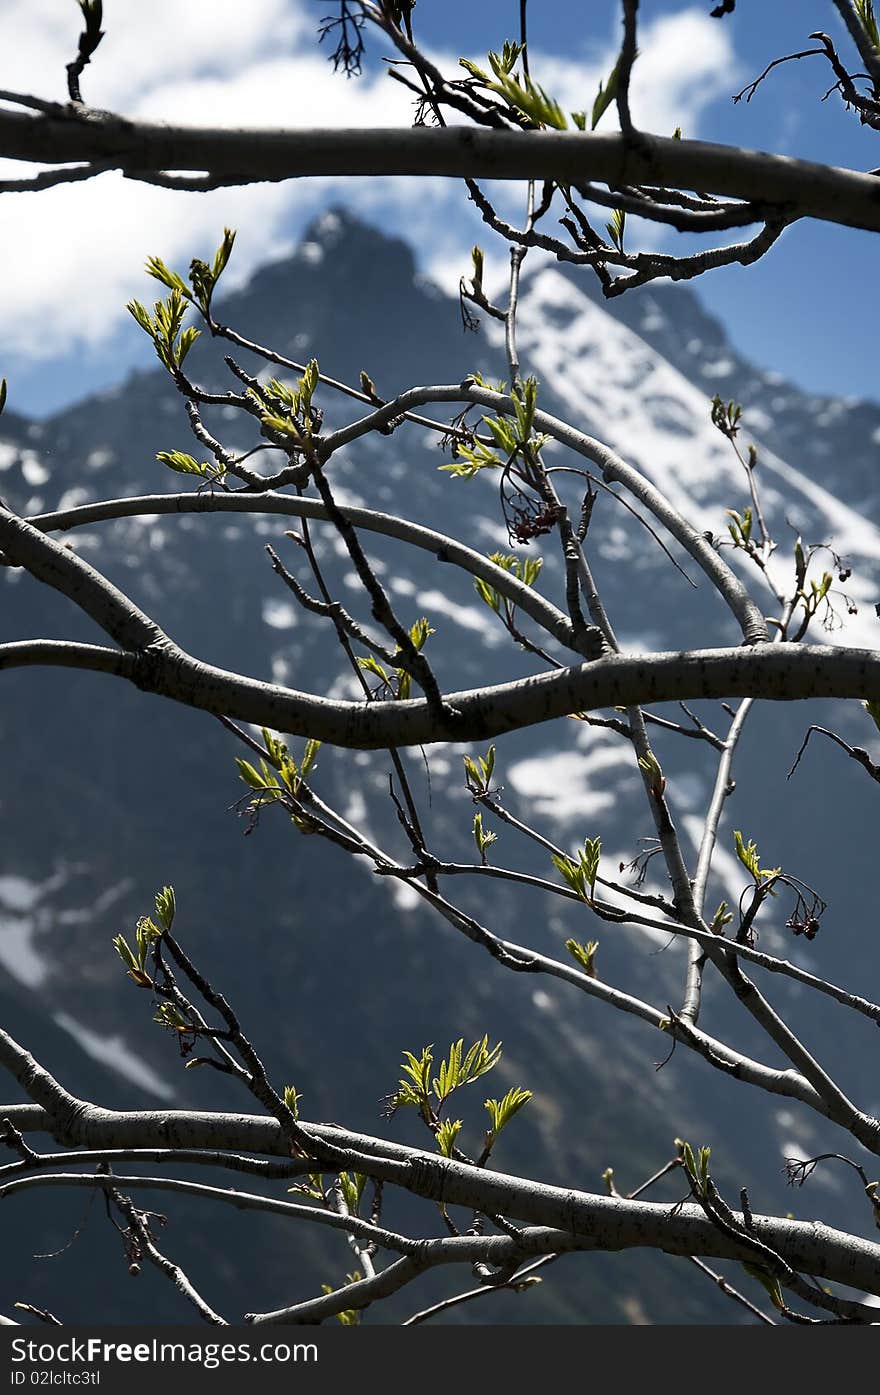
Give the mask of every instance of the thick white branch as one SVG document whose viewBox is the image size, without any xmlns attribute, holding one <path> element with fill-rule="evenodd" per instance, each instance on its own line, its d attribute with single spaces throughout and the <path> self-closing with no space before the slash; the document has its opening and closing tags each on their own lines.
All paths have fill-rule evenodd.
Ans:
<svg viewBox="0 0 880 1395">
<path fill-rule="evenodd" d="M 122 654 L 112 670 L 141 688 L 196 708 L 291 734 L 354 749 L 381 749 L 455 741 L 480 741 L 558 717 L 610 707 L 705 698 L 753 697 L 787 701 L 826 697 L 880 699 L 880 652 L 869 650 L 786 644 L 608 657 L 585 664 L 485 688 L 449 694 L 447 700 L 457 715 L 440 719 L 431 713 L 425 700 L 363 703 L 331 700 L 267 683 L 205 664 L 168 642 L 144 652 Z M 106 651 L 97 650 L 92 664 L 87 646 L 23 640 L 0 645 L 0 669 L 47 664 L 111 671 Z"/>
<path fill-rule="evenodd" d="M 553 1227 L 576 1239 L 572 1247 L 606 1251 L 645 1247 L 681 1255 L 697 1254 L 748 1260 L 755 1256 L 715 1227 L 696 1205 L 673 1206 L 570 1190 L 476 1167 L 417 1150 L 322 1125 L 303 1124 L 312 1133 L 338 1145 L 354 1148 L 373 1174 L 424 1198 L 504 1215 L 531 1225 Z M 77 1109 L 67 1112 L 67 1138 L 94 1146 L 124 1146 L 151 1142 L 227 1146 L 283 1153 L 286 1149 L 276 1120 L 179 1112 L 117 1114 L 76 1101 Z M 820 1224 L 758 1215 L 753 1218 L 756 1236 L 770 1246 L 796 1270 L 873 1293 L 880 1291 L 880 1245 Z M 0 1110 L 0 1117 L 10 1117 L 20 1129 L 29 1117 L 36 1128 L 39 1111 L 15 1107 Z M 175 1185 L 166 1179 L 145 1179 L 144 1186 Z M 100 1185 L 99 1179 L 81 1180 L 78 1185 Z M 37 1179 L 28 1179 L 28 1185 L 41 1185 Z"/>
</svg>

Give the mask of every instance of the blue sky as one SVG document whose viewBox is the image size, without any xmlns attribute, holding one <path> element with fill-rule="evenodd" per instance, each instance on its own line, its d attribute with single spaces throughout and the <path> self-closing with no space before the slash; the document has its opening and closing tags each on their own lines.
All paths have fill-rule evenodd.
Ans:
<svg viewBox="0 0 880 1395">
<path fill-rule="evenodd" d="M 26 196 L 4 195 L 0 237 L 0 327 L 11 406 L 39 415 L 117 379 L 145 358 L 138 332 L 123 310 L 127 298 L 151 294 L 141 266 L 150 252 L 182 265 L 214 248 L 224 223 L 240 229 L 231 276 L 242 279 L 259 263 L 289 250 L 311 218 L 330 203 L 348 202 L 364 216 L 416 243 L 422 268 L 451 289 L 467 266 L 467 249 L 477 237 L 491 255 L 491 240 L 455 181 L 321 181 L 189 195 L 144 188 L 107 174 L 93 183 Z M 87 100 L 132 114 L 205 124 L 404 125 L 409 120 L 406 96 L 371 62 L 358 82 L 335 76 L 314 39 L 316 25 L 333 0 L 164 0 L 106 0 L 107 38 L 83 81 Z M 709 19 L 710 0 L 642 0 L 642 50 L 636 69 L 634 108 L 641 125 L 667 135 L 679 123 L 687 134 L 865 169 L 880 166 L 880 139 L 863 130 L 834 97 L 820 101 L 829 83 L 825 63 L 815 57 L 777 70 L 748 107 L 731 101 L 732 94 L 774 57 L 809 45 L 810 30 L 823 29 L 847 43 L 831 0 L 742 0 L 731 18 Z M 877 238 L 848 230 L 804 223 L 787 231 L 777 248 L 757 266 L 715 272 L 693 284 L 743 352 L 813 390 L 880 399 L 876 368 Z M 599 76 L 608 73 L 620 32 L 618 0 L 531 0 L 532 73 L 569 106 L 590 106 Z M 64 66 L 75 50 L 79 14 L 73 0 L 5 0 L 0 13 L 0 86 L 64 98 Z M 517 32 L 517 0 L 418 0 L 416 28 L 433 55 L 452 66 L 462 53 L 477 58 Z M 504 191 L 513 214 L 520 195 L 510 186 Z M 388 47 L 374 38 L 370 50 L 376 60 Z"/>
</svg>

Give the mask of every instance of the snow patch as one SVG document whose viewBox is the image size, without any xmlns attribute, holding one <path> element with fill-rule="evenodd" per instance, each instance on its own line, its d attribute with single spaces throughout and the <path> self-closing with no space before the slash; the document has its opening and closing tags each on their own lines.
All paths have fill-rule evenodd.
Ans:
<svg viewBox="0 0 880 1395">
<path fill-rule="evenodd" d="M 505 642 L 506 636 L 503 631 L 489 620 L 487 611 L 485 616 L 475 607 L 464 606 L 456 603 L 440 591 L 433 590 L 420 593 L 418 599 L 419 606 L 430 620 L 434 614 L 443 614 L 461 627 L 479 633 L 484 639 L 487 645 L 495 647 Z"/>
<path fill-rule="evenodd" d="M 619 799 L 624 784 L 634 785 L 636 777 L 632 773 L 628 753 L 616 748 L 599 746 L 589 751 L 550 751 L 520 761 L 509 767 L 508 780 L 518 794 L 529 801 L 532 814 L 551 818 L 560 823 L 596 819 L 598 815 L 613 808 Z M 618 777 L 613 781 L 606 778 L 612 770 Z"/>
<path fill-rule="evenodd" d="M 21 464 L 22 475 L 26 483 L 32 487 L 38 487 L 47 482 L 50 477 L 50 472 L 34 453 L 30 451 L 25 451 L 22 457 Z"/>
<path fill-rule="evenodd" d="M 393 884 L 391 890 L 392 903 L 397 911 L 410 912 L 416 909 L 419 905 L 421 898 L 411 885 L 396 878 L 391 879 Z"/>
<path fill-rule="evenodd" d="M 90 452 L 86 459 L 86 465 L 88 469 L 95 471 L 100 471 L 106 468 L 115 461 L 116 455 L 114 451 L 103 448 L 98 448 Z"/>
<path fill-rule="evenodd" d="M 90 500 L 91 496 L 90 491 L 81 486 L 75 486 L 64 491 L 59 500 L 57 505 L 58 511 L 62 511 L 74 508 L 86 503 Z"/>
<path fill-rule="evenodd" d="M 292 603 L 272 597 L 263 599 L 262 608 L 262 618 L 265 624 L 275 629 L 290 629 L 295 627 L 299 621 L 296 609 Z"/>
<path fill-rule="evenodd" d="M 84 1026 L 65 1012 L 60 1012 L 53 1015 L 55 1023 L 74 1038 L 83 1051 L 92 1058 L 101 1062 L 127 1079 L 159 1098 L 169 1100 L 175 1096 L 176 1090 L 143 1062 L 142 1058 L 126 1045 L 121 1036 L 103 1036 Z"/>
</svg>

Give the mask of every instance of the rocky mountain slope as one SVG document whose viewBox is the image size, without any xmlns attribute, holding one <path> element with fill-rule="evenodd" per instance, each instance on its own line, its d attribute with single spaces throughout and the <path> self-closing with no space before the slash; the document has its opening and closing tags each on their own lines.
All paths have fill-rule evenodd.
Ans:
<svg viewBox="0 0 880 1395">
<path fill-rule="evenodd" d="M 792 1195 L 780 1174 L 787 1153 L 839 1146 L 817 1117 L 757 1095 L 678 1051 L 657 1071 L 669 1043 L 645 1026 L 548 980 L 509 973 L 368 868 L 266 813 L 250 837 L 237 813 L 236 745 L 217 722 L 102 677 L 49 670 L 4 672 L 0 689 L 0 967 L 0 1017 L 69 1088 L 113 1104 L 251 1108 L 250 1102 L 214 1073 L 189 1072 L 122 971 L 109 941 L 148 910 L 157 886 L 176 886 L 180 937 L 200 966 L 233 1001 L 275 1078 L 304 1092 L 303 1114 L 423 1142 L 408 1119 L 379 1120 L 379 1099 L 395 1087 L 402 1050 L 487 1034 L 505 1042 L 504 1085 L 522 1083 L 536 1093 L 497 1155 L 500 1167 L 592 1189 L 611 1165 L 621 1188 L 635 1187 L 670 1155 L 674 1136 L 708 1144 L 730 1194 L 748 1184 L 756 1210 L 779 1208 L 860 1228 L 860 1200 L 833 1177 Z M 525 284 L 519 333 L 523 366 L 540 380 L 541 403 L 616 446 L 705 531 L 725 537 L 728 510 L 748 503 L 746 477 L 708 417 L 713 393 L 745 403 L 744 438 L 758 442 L 762 496 L 785 564 L 797 532 L 844 555 L 852 576 L 835 599 L 840 643 L 876 645 L 878 406 L 811 398 L 739 358 L 688 289 L 653 287 L 608 309 L 587 278 L 544 265 Z M 471 371 L 506 376 L 494 327 L 463 337 L 457 306 L 417 275 L 409 248 L 340 212 L 320 219 L 293 257 L 263 270 L 222 304 L 222 319 L 248 336 L 351 382 L 366 368 L 384 396 L 416 383 L 458 381 Z M 744 739 L 710 895 L 735 901 L 745 881 L 732 855 L 732 828 L 756 839 L 765 858 L 811 881 L 831 905 L 815 942 L 792 942 L 781 908 L 760 944 L 877 998 L 880 962 L 866 905 L 874 788 L 832 747 L 811 749 L 792 783 L 785 780 L 809 720 L 825 721 L 862 746 L 873 731 L 857 704 L 812 710 L 761 704 Z M 298 565 L 282 519 L 177 515 L 96 525 L 77 533 L 74 545 L 189 649 L 211 662 L 313 691 L 349 695 L 352 679 L 323 625 L 299 609 L 267 564 L 266 541 Z M 157 450 L 192 450 L 181 402 L 160 371 L 144 374 L 39 424 L 6 415 L 0 423 L 0 494 L 27 514 L 117 495 L 175 490 L 181 483 L 154 460 Z M 633 860 L 651 832 L 630 752 L 611 731 L 564 719 L 499 742 L 498 778 L 510 807 L 564 847 L 601 834 L 607 867 Z M 71 1322 L 102 1312 L 108 1319 L 188 1320 L 170 1287 L 151 1274 L 120 1282 L 122 1255 L 96 1205 L 72 1246 L 82 1207 L 46 1192 L 3 1213 L 9 1231 L 0 1300 L 47 1304 Z M 293 1227 L 168 1203 L 167 1247 L 230 1318 L 341 1282 L 347 1250 Z M 737 1321 L 713 1287 L 662 1255 L 566 1258 L 537 1290 L 455 1310 L 454 1320 L 513 1322 Z M 705 585 L 691 586 L 629 512 L 601 494 L 589 535 L 597 578 L 624 648 L 698 646 L 737 640 L 722 607 Z M 450 455 L 408 427 L 352 446 L 332 467 L 341 497 L 427 523 L 484 551 L 510 550 L 493 480 L 455 481 L 437 469 Z M 460 689 L 536 671 L 537 660 L 514 648 L 465 575 L 371 535 L 367 547 L 404 619 L 430 618 L 432 662 L 445 685 Z M 871 1025 L 771 980 L 767 991 L 864 1108 L 880 1112 Z M 559 956 L 566 936 L 595 937 L 596 923 L 543 893 L 482 879 L 455 889 L 462 904 L 490 926 Z M 402 856 L 405 846 L 388 794 L 388 756 L 321 751 L 316 784 L 321 796 Z M 463 783 L 460 747 L 404 755 L 431 843 L 443 856 L 469 858 L 472 803 Z M 685 964 L 680 946 L 600 925 L 601 967 L 608 980 L 663 1007 L 680 999 Z M 0 637 L 97 637 L 71 604 L 13 570 L 2 573 Z M 660 732 L 656 741 L 677 823 L 694 840 L 713 784 L 715 755 L 707 745 Z M 703 1025 L 770 1061 L 766 1048 L 714 984 L 708 990 Z M 330 529 L 314 528 L 330 587 L 367 618 Z M 496 861 L 553 877 L 548 857 L 502 827 Z M 202 381 L 223 382 L 221 357 L 204 336 L 190 359 Z M 562 567 L 545 544 L 541 591 L 560 600 Z M 210 425 L 231 448 L 244 445 L 240 423 L 217 412 Z M 445 1284 L 428 1281 L 383 1316 L 398 1319 Z M 325 393 L 328 424 L 344 418 L 345 404 Z M 723 731 L 721 705 L 700 705 L 702 718 Z M 476 1137 L 482 1094 L 466 1116 Z M 574 502 L 582 481 L 559 476 Z"/>
</svg>

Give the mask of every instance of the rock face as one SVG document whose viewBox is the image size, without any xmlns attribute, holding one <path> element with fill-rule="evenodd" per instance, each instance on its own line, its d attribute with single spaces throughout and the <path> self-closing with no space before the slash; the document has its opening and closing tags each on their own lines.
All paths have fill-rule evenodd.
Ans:
<svg viewBox="0 0 880 1395">
<path fill-rule="evenodd" d="M 152 1004 L 124 975 L 109 941 L 133 926 L 164 882 L 177 888 L 179 936 L 202 970 L 232 1000 L 276 1083 L 297 1085 L 304 1114 L 423 1143 L 409 1118 L 379 1121 L 379 1099 L 395 1087 L 402 1050 L 488 1035 L 505 1043 L 502 1092 L 516 1082 L 535 1092 L 498 1151 L 497 1167 L 591 1189 L 610 1165 L 622 1190 L 634 1187 L 671 1156 L 675 1136 L 708 1144 L 731 1199 L 747 1184 L 755 1210 L 783 1209 L 859 1228 L 859 1198 L 818 1183 L 814 1195 L 784 1190 L 783 1158 L 841 1146 L 817 1116 L 751 1091 L 679 1050 L 665 1063 L 667 1040 L 553 979 L 513 975 L 359 862 L 265 812 L 253 834 L 237 813 L 236 744 L 217 722 L 99 676 L 44 669 L 4 672 L 0 710 L 4 774 L 0 802 L 0 1020 L 74 1091 L 113 1106 L 256 1108 L 215 1072 L 184 1071 L 173 1040 L 152 1023 Z M 810 397 L 738 357 L 688 289 L 655 286 L 606 308 L 588 279 L 545 265 L 524 285 L 520 329 L 522 365 L 539 379 L 541 404 L 611 444 L 649 475 L 701 530 L 726 538 L 727 511 L 748 505 L 747 475 L 709 419 L 713 393 L 744 402 L 743 441 L 759 444 L 759 482 L 785 575 L 795 537 L 826 545 L 835 588 L 832 639 L 876 646 L 878 406 Z M 365 368 L 385 397 L 415 383 L 456 382 L 472 371 L 503 379 L 504 361 L 490 322 L 479 336 L 463 336 L 457 305 L 421 279 L 405 245 L 337 211 L 319 220 L 292 258 L 264 269 L 221 305 L 221 318 L 247 336 L 350 382 Z M 880 963 L 866 906 L 874 789 L 835 747 L 812 745 L 793 781 L 785 780 L 809 720 L 825 721 L 855 744 L 870 745 L 874 730 L 857 703 L 810 711 L 764 703 L 755 711 L 738 759 L 710 897 L 735 904 L 746 881 L 733 855 L 733 828 L 757 841 L 764 861 L 806 879 L 831 904 L 818 938 L 806 946 L 785 928 L 788 904 L 769 916 L 760 944 L 874 998 L 880 990 Z M 75 546 L 185 646 L 208 661 L 314 692 L 349 695 L 352 685 L 339 649 L 274 576 L 263 551 L 267 542 L 309 583 L 279 518 L 177 515 L 96 525 L 77 533 Z M 6 414 L 0 423 L 0 495 L 26 513 L 182 485 L 154 460 L 157 450 L 194 450 L 180 400 L 158 370 L 37 424 Z M 650 850 L 648 819 L 629 748 L 610 730 L 564 719 L 499 742 L 497 776 L 511 809 L 568 850 L 601 835 L 606 875 Z M 121 1284 L 119 1242 L 95 1204 L 77 1244 L 65 1249 L 83 1210 L 69 1195 L 40 1193 L 41 1205 L 13 1204 L 0 1305 L 20 1299 L 52 1308 L 64 1319 L 189 1321 L 172 1289 L 151 1272 Z M 229 1319 L 338 1284 L 351 1263 L 345 1246 L 297 1227 L 169 1202 L 166 1247 Z M 737 642 L 722 606 L 675 548 L 673 562 L 621 504 L 600 492 L 588 538 L 597 579 L 623 648 L 675 648 Z M 455 1320 L 514 1322 L 737 1321 L 737 1313 L 671 1259 L 638 1254 L 570 1258 L 536 1290 L 454 1310 Z M 404 515 L 488 551 L 510 549 L 494 479 L 450 480 L 443 446 L 408 427 L 354 445 L 331 468 L 340 499 Z M 541 662 L 514 648 L 465 575 L 372 535 L 364 541 L 404 621 L 429 618 L 434 670 L 453 691 L 538 671 Z M 664 1010 L 680 1002 L 685 972 L 681 946 L 595 921 L 577 905 L 478 877 L 455 886 L 460 904 L 493 929 L 563 959 L 565 937 L 598 938 L 601 977 Z M 871 1024 L 772 980 L 760 985 L 862 1108 L 880 1113 Z M 441 857 L 471 860 L 473 806 L 462 779 L 461 748 L 403 753 L 430 842 Z M 407 856 L 388 790 L 388 756 L 321 751 L 315 784 L 322 797 L 398 855 Z M 96 639 L 96 629 L 60 596 L 11 570 L 1 574 L 0 640 L 41 636 Z M 692 855 L 715 774 L 714 750 L 656 729 L 674 815 Z M 720 983 L 708 984 L 703 1025 L 767 1061 L 768 1052 Z M 369 623 L 335 535 L 316 524 L 313 537 L 331 590 Z M 500 825 L 495 861 L 556 878 L 548 855 Z M 222 355 L 203 337 L 189 361 L 203 382 L 222 382 Z M 561 602 L 562 566 L 546 538 L 540 590 Z M 209 424 L 230 448 L 253 444 L 221 409 Z M 472 1143 L 482 1137 L 480 1089 L 461 1104 Z M 323 395 L 329 426 L 345 418 L 345 398 Z M 421 1209 L 400 1205 L 400 1225 L 433 1225 Z M 721 705 L 701 705 L 702 720 L 724 732 Z M 558 475 L 576 509 L 584 480 Z M 399 1320 L 415 1306 L 406 1295 L 382 1319 Z M 552 463 L 583 468 L 584 460 L 555 451 Z M 654 860 L 647 881 L 666 890 Z M 417 1295 L 448 1293 L 442 1279 Z"/>
</svg>

